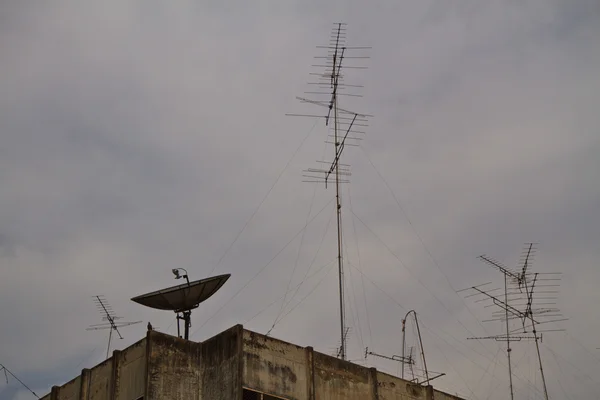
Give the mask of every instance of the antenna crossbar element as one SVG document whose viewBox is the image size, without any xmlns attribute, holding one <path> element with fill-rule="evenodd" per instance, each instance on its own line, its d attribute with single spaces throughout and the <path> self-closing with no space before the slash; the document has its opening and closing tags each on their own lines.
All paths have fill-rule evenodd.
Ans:
<svg viewBox="0 0 600 400">
<path fill-rule="evenodd" d="M 296 97 L 301 103 L 321 107 L 325 109 L 323 114 L 285 114 L 289 116 L 297 116 L 317 118 L 323 118 L 327 127 L 333 121 L 333 131 L 326 142 L 334 145 L 334 156 L 328 168 L 310 169 L 304 171 L 305 182 L 324 182 L 326 187 L 331 179 L 335 182 L 336 192 L 337 238 L 340 327 L 340 346 L 338 354 L 340 358 L 345 360 L 347 355 L 345 313 L 343 255 L 342 244 L 342 229 L 341 225 L 342 209 L 340 185 L 347 182 L 350 175 L 347 165 L 341 163 L 341 159 L 345 146 L 356 146 L 362 139 L 359 135 L 365 133 L 359 128 L 368 126 L 368 118 L 373 116 L 348 110 L 339 106 L 339 98 L 343 96 L 352 97 L 362 97 L 359 93 L 347 93 L 347 89 L 358 89 L 364 86 L 346 83 L 342 71 L 351 70 L 362 70 L 367 68 L 363 65 L 348 65 L 349 61 L 369 59 L 368 55 L 360 54 L 354 54 L 354 51 L 367 50 L 371 47 L 352 47 L 346 46 L 346 23 L 336 23 L 330 37 L 328 45 L 316 47 L 327 50 L 325 55 L 315 57 L 321 61 L 312 66 L 321 70 L 310 74 L 319 78 L 308 84 L 314 87 L 305 94 L 315 95 L 318 99 L 310 99 L 303 97 Z"/>
<path fill-rule="evenodd" d="M 415 362 L 413 358 L 411 354 L 407 357 L 395 355 L 389 356 L 384 355 L 373 352 L 368 350 L 368 347 L 366 347 L 365 352 L 365 359 L 369 355 L 375 356 L 381 358 L 387 359 L 393 361 L 400 362 L 403 364 L 410 364 L 414 366 Z"/>
<path fill-rule="evenodd" d="M 519 275 L 516 273 L 512 271 L 498 262 L 490 258 L 485 255 L 480 255 L 479 258 L 490 265 L 509 277 L 516 279 L 519 279 Z"/>
<path fill-rule="evenodd" d="M 123 337 L 120 332 L 119 328 L 140 323 L 143 321 L 123 322 L 117 322 L 115 321 L 122 318 L 115 315 L 111 307 L 103 295 L 96 295 L 93 299 L 97 309 L 101 313 L 103 321 L 109 321 L 106 323 L 94 324 L 85 329 L 89 331 L 94 330 L 102 330 L 109 329 L 109 336 L 106 357 L 107 360 L 109 358 L 112 336 L 112 332 L 115 331 L 121 340 Z"/>
<path fill-rule="evenodd" d="M 537 338 L 533 336 L 514 336 L 499 335 L 495 336 L 475 337 L 470 337 L 466 339 L 469 340 L 489 340 L 489 339 L 497 341 L 519 341 L 529 339 L 535 339 Z M 536 337 L 539 339 L 540 339 L 540 337 Z"/>
</svg>

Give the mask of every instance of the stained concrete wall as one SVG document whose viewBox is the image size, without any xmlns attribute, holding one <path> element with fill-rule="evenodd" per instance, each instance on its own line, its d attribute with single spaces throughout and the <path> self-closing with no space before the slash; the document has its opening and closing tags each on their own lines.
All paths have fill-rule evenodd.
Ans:
<svg viewBox="0 0 600 400">
<path fill-rule="evenodd" d="M 210 339 L 201 344 L 203 369 L 202 378 L 202 389 L 203 387 L 202 399 L 219 400 L 242 400 L 242 370 L 243 366 L 242 357 L 242 351 L 243 329 L 242 325 L 237 325 Z"/>
<path fill-rule="evenodd" d="M 68 382 L 61 387 L 58 392 L 58 400 L 79 400 L 79 397 L 81 385 L 81 376 L 79 376 L 74 379 Z"/>
<path fill-rule="evenodd" d="M 377 378 L 379 400 L 411 400 L 416 399 L 421 400 L 426 400 L 427 391 L 425 387 L 418 385 L 388 374 L 377 371 Z"/>
<path fill-rule="evenodd" d="M 286 342 L 270 338 L 244 329 L 243 336 L 243 383 L 245 387 L 266 393 L 277 394 L 293 400 L 308 399 L 309 385 L 309 376 L 313 373 L 308 369 L 309 350 Z"/>
<path fill-rule="evenodd" d="M 435 390 L 434 393 L 434 399 L 437 400 L 463 400 L 463 399 L 457 396 L 453 395 L 443 392 Z"/>
<path fill-rule="evenodd" d="M 202 343 L 198 343 L 155 332 L 148 332 L 147 362 L 147 383 L 146 388 L 147 400 L 199 400 L 203 399 L 218 400 L 242 400 L 242 375 L 242 336 L 243 330 L 242 325 L 238 325 Z"/>
<path fill-rule="evenodd" d="M 42 398 L 48 400 L 135 400 L 144 395 L 145 391 L 145 381 L 146 339 L 143 339 L 123 351 L 114 351 L 112 357 L 91 369 L 83 369 L 81 375 L 61 386 L 54 386 L 49 394 Z"/>
<path fill-rule="evenodd" d="M 317 399 L 348 400 L 463 400 L 458 397 L 434 390 L 431 386 L 423 387 L 384 373 L 313 351 L 309 346 L 305 348 L 245 330 L 241 325 L 237 325 L 200 344 L 150 330 L 146 337 L 123 351 L 114 351 L 112 357 L 90 370 L 84 369 L 80 376 L 60 387 L 55 386 L 45 400 L 136 400 L 142 396 L 147 400 L 242 400 L 242 387 L 291 400 L 313 400 Z"/>
<path fill-rule="evenodd" d="M 90 378 L 88 389 L 88 400 L 110 400 L 110 393 L 113 368 L 112 370 L 113 359 L 110 358 L 102 363 L 96 366 L 90 370 Z"/>
<path fill-rule="evenodd" d="M 112 355 L 116 359 L 117 373 L 113 376 L 115 377 L 114 392 L 114 400 L 133 400 L 137 399 L 145 394 L 146 374 L 146 339 L 142 339 L 136 343 L 120 352 L 116 352 Z"/>
<path fill-rule="evenodd" d="M 147 337 L 148 342 L 147 353 L 147 384 L 146 388 L 147 400 L 197 400 L 201 399 L 201 344 L 179 338 L 158 333 L 150 330 Z"/>
<path fill-rule="evenodd" d="M 330 356 L 315 352 L 314 355 L 314 382 L 316 397 L 334 400 L 359 400 L 376 399 L 375 389 L 376 385 L 370 372 L 370 369 L 345 361 Z"/>
<path fill-rule="evenodd" d="M 373 368 L 367 368 L 314 351 L 309 347 L 304 348 L 250 331 L 243 331 L 243 387 L 291 400 L 312 400 L 316 399 L 347 400 L 431 400 L 463 400 L 454 396 L 434 390 L 431 386 L 426 387 L 380 372 Z"/>
</svg>

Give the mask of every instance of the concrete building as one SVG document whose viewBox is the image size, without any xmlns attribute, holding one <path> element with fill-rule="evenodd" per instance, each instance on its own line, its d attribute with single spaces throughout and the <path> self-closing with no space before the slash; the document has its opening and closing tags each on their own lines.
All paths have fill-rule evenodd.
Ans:
<svg viewBox="0 0 600 400">
<path fill-rule="evenodd" d="M 203 342 L 190 341 L 154 331 L 148 331 L 146 337 L 122 351 L 114 351 L 112 357 L 93 368 L 82 370 L 81 375 L 61 386 L 54 386 L 43 400 L 274 400 L 278 399 L 299 400 L 325 399 L 332 400 L 406 400 L 410 399 L 463 400 L 457 397 L 435 390 L 430 386 L 421 386 L 381 372 L 314 351 L 311 347 L 302 347 L 246 330 L 241 325 L 237 325 Z"/>
</svg>

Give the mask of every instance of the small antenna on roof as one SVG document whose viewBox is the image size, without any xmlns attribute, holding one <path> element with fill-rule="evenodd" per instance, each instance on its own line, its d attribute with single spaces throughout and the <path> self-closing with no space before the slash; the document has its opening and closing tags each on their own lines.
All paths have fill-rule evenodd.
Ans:
<svg viewBox="0 0 600 400">
<path fill-rule="evenodd" d="M 96 295 L 93 299 L 99 312 L 101 313 L 103 321 L 108 321 L 98 324 L 91 325 L 85 330 L 100 330 L 109 329 L 109 335 L 106 358 L 108 359 L 109 356 L 113 330 L 117 333 L 120 339 L 124 339 L 123 338 L 118 328 L 123 327 L 143 322 L 142 321 L 126 322 L 117 322 L 115 321 L 122 318 L 115 315 L 113 310 L 103 295 Z"/>
</svg>

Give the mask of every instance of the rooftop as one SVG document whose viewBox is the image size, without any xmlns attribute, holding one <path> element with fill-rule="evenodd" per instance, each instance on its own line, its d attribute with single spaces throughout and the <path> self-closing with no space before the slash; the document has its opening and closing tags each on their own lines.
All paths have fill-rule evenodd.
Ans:
<svg viewBox="0 0 600 400">
<path fill-rule="evenodd" d="M 112 357 L 90 369 L 83 369 L 81 374 L 62 386 L 54 386 L 44 400 L 96 400 L 105 399 L 128 400 L 203 399 L 220 400 L 327 399 L 375 399 L 379 400 L 410 399 L 463 400 L 458 397 L 387 374 L 377 370 L 314 351 L 312 347 L 303 347 L 247 330 L 241 325 L 237 325 L 203 342 L 196 342 L 149 330 L 145 338 L 125 349 L 114 351 Z"/>
</svg>

